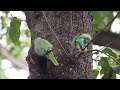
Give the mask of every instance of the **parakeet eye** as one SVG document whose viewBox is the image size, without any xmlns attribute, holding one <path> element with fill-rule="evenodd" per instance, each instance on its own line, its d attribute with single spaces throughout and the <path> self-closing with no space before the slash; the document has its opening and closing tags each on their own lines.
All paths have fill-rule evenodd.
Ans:
<svg viewBox="0 0 120 90">
<path fill-rule="evenodd" d="M 49 50 L 51 51 L 47 51 L 46 54 L 47 55 L 54 50 Z"/>
<path fill-rule="evenodd" d="M 86 43 L 90 40 L 87 39 L 85 39 L 84 42 Z"/>
</svg>

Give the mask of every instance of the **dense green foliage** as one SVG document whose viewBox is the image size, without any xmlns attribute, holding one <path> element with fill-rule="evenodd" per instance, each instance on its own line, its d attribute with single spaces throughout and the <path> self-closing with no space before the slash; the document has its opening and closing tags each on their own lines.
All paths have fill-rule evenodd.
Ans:
<svg viewBox="0 0 120 90">
<path fill-rule="evenodd" d="M 120 58 L 116 51 L 110 48 L 107 47 L 103 50 L 102 51 L 106 54 L 108 55 L 100 56 L 99 53 L 96 53 L 97 57 L 96 56 L 95 61 L 97 65 L 96 69 L 93 69 L 93 78 L 96 79 L 99 74 L 102 75 L 101 79 L 116 79 L 116 74 L 119 74 L 120 72 L 120 66 L 117 64 L 120 64 L 120 62 L 119 58 Z M 93 34 L 97 34 L 95 33 L 101 30 L 112 20 L 114 16 L 113 17 L 113 12 L 111 11 L 93 11 Z M 111 28 L 111 26 L 112 24 L 108 26 L 109 27 L 105 29 L 107 30 L 110 30 Z"/>
</svg>

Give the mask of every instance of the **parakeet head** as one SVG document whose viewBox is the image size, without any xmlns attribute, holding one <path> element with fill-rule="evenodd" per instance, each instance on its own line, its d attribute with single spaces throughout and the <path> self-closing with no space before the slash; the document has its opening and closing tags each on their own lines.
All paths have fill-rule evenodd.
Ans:
<svg viewBox="0 0 120 90">
<path fill-rule="evenodd" d="M 81 37 L 81 38 L 85 38 L 87 40 L 91 40 L 92 39 L 90 35 L 85 33 L 81 33 L 78 38 Z"/>
<path fill-rule="evenodd" d="M 76 47 L 75 48 L 83 50 L 90 40 L 92 39 L 90 35 L 85 33 L 81 33 L 77 34 L 74 38 L 72 42 L 72 46 Z"/>
<path fill-rule="evenodd" d="M 91 36 L 90 35 L 85 33 L 82 33 L 78 36 L 77 41 L 78 42 L 79 42 L 81 50 L 83 50 L 88 43 L 91 39 Z"/>
</svg>

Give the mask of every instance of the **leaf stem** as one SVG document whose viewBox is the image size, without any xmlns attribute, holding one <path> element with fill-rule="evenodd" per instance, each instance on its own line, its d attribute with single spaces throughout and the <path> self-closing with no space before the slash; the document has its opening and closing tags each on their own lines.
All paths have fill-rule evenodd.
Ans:
<svg viewBox="0 0 120 90">
<path fill-rule="evenodd" d="M 86 52 L 89 53 L 87 52 L 97 51 L 94 53 L 99 52 L 100 52 L 106 55 L 110 58 L 114 60 L 114 61 L 120 65 L 120 62 L 119 62 L 108 54 L 102 51 L 96 49 L 94 50 L 90 50 Z M 86 57 L 88 56 L 83 56 Z"/>
<path fill-rule="evenodd" d="M 107 44 L 102 48 L 99 50 L 101 51 L 105 48 L 109 46 L 109 45 L 113 43 L 111 42 Z"/>
</svg>

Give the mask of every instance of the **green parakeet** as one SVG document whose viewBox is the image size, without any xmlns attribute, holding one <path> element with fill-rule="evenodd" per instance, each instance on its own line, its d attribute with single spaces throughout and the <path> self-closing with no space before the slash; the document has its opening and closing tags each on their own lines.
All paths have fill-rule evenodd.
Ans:
<svg viewBox="0 0 120 90">
<path fill-rule="evenodd" d="M 50 60 L 51 60 L 54 65 L 57 66 L 59 65 L 57 61 L 54 56 L 54 55 L 52 51 L 53 47 L 52 44 L 51 44 L 45 39 L 39 38 L 41 37 L 36 37 L 34 41 L 34 49 L 36 54 L 40 56 L 44 56 L 48 58 Z"/>
<path fill-rule="evenodd" d="M 71 46 L 80 50 L 83 50 L 87 44 L 91 39 L 91 36 L 89 34 L 83 33 L 79 33 L 81 34 L 77 34 L 73 39 L 71 44 L 73 45 Z"/>
</svg>

